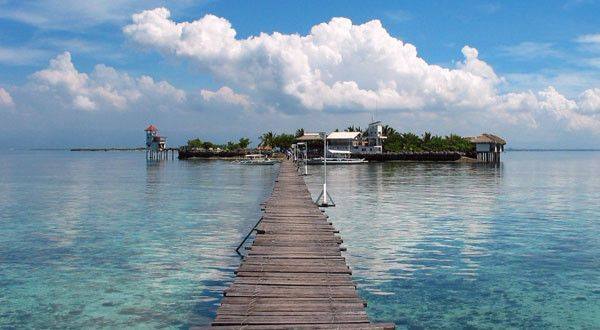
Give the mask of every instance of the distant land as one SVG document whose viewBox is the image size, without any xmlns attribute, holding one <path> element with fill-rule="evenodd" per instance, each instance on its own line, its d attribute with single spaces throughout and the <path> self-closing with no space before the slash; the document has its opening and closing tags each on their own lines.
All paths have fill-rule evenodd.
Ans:
<svg viewBox="0 0 600 330">
<path fill-rule="evenodd" d="M 88 147 L 90 148 L 84 147 L 33 147 L 35 148 L 27 147 L 12 147 L 7 150 L 18 150 L 41 151 L 137 151 L 144 150 L 146 149 L 143 147 Z M 575 151 L 582 152 L 591 151 L 595 152 L 600 151 L 600 149 L 596 148 L 583 148 L 581 149 L 571 148 L 506 148 L 505 151 L 524 152 L 540 152 L 563 151 Z"/>
<path fill-rule="evenodd" d="M 561 151 L 580 151 L 578 152 L 585 151 L 600 151 L 600 149 L 595 149 L 591 148 L 587 149 L 579 149 L 559 148 L 548 148 L 550 149 L 542 148 L 506 148 L 505 151 L 511 151 L 524 152 L 524 151 L 531 152 L 540 152 Z"/>
</svg>

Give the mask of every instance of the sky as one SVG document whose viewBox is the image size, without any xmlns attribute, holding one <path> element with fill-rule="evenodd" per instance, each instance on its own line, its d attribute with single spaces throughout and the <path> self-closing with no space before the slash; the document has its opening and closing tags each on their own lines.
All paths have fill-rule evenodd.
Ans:
<svg viewBox="0 0 600 330">
<path fill-rule="evenodd" d="M 144 144 L 144 127 L 154 123 L 173 146 L 195 137 L 220 143 L 246 136 L 256 143 L 262 131 L 292 132 L 301 127 L 308 131 L 328 131 L 353 125 L 364 127 L 375 118 L 401 131 L 444 135 L 452 133 L 468 136 L 488 132 L 503 136 L 512 148 L 597 148 L 600 141 L 600 7 L 599 1 L 212 1 L 92 1 L 58 0 L 20 1 L 0 0 L 0 144 L 5 147 L 71 147 L 136 146 Z"/>
</svg>

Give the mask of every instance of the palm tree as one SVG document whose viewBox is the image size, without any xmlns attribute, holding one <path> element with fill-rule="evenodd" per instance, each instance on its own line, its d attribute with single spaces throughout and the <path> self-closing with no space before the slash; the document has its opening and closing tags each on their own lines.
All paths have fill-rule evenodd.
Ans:
<svg viewBox="0 0 600 330">
<path fill-rule="evenodd" d="M 390 136 L 396 133 L 396 130 L 392 127 L 388 125 L 384 125 L 382 129 L 382 134 L 385 136 Z"/>
<path fill-rule="evenodd" d="M 423 135 L 423 141 L 425 144 L 429 143 L 432 139 L 432 134 L 429 132 L 425 132 Z"/>
<path fill-rule="evenodd" d="M 274 138 L 274 135 L 272 131 L 268 131 L 270 132 L 265 133 L 261 136 L 259 138 L 261 142 L 260 141 L 260 146 L 266 147 L 267 146 L 273 147 L 272 146 Z"/>
<path fill-rule="evenodd" d="M 355 127 L 354 125 L 350 125 L 352 126 L 347 127 L 345 131 L 348 132 L 362 132 L 361 128 L 359 127 Z"/>
<path fill-rule="evenodd" d="M 304 129 L 302 128 L 300 128 L 296 130 L 295 137 L 297 137 L 295 138 L 300 137 L 304 135 Z"/>
</svg>

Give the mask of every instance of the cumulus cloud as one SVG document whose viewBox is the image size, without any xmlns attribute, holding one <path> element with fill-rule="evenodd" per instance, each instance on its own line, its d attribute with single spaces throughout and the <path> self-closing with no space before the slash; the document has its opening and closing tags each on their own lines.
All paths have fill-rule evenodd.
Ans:
<svg viewBox="0 0 600 330">
<path fill-rule="evenodd" d="M 32 75 L 32 83 L 29 87 L 39 92 L 49 96 L 49 99 L 59 99 L 64 104 L 78 110 L 93 111 L 98 109 L 123 111 L 145 106 L 164 105 L 165 107 L 172 106 L 185 102 L 186 96 L 185 92 L 176 88 L 164 81 L 156 82 L 150 76 L 142 76 L 138 78 L 133 78 L 125 73 L 119 72 L 113 68 L 101 64 L 97 65 L 89 75 L 78 71 L 72 62 L 70 52 L 65 52 L 51 60 L 48 68 L 38 71 Z"/>
<path fill-rule="evenodd" d="M 247 95 L 239 94 L 234 92 L 231 88 L 225 86 L 215 91 L 212 91 L 204 89 L 201 90 L 200 93 L 204 101 L 209 102 L 222 103 L 232 105 L 237 105 L 247 109 L 251 107 L 251 103 Z"/>
<path fill-rule="evenodd" d="M 12 97 L 9 92 L 4 89 L 5 88 L 0 87 L 0 108 L 5 107 L 10 107 L 14 106 L 14 102 Z"/>
<path fill-rule="evenodd" d="M 417 56 L 416 48 L 390 36 L 377 19 L 361 25 L 354 25 L 347 18 L 334 18 L 329 22 L 314 26 L 309 35 L 262 34 L 242 40 L 236 38 L 236 32 L 227 20 L 209 14 L 196 21 L 177 23 L 169 19 L 170 12 L 163 7 L 133 15 L 133 24 L 124 27 L 125 34 L 138 43 L 157 48 L 164 52 L 190 58 L 209 71 L 217 78 L 249 94 L 261 101 L 271 101 L 275 98 L 284 108 L 293 105 L 312 110 L 321 110 L 327 107 L 372 109 L 377 108 L 414 109 L 430 106 L 481 106 L 492 99 L 497 78 L 491 67 L 478 59 L 477 50 L 469 47 L 464 48 L 465 60 L 458 69 L 448 69 L 429 64 Z"/>
<path fill-rule="evenodd" d="M 356 26 L 347 18 L 333 18 L 328 22 L 314 25 L 308 35 L 274 33 L 268 34 L 263 33 L 243 39 L 236 38 L 236 32 L 226 19 L 211 15 L 189 22 L 176 22 L 170 19 L 170 11 L 164 8 L 157 8 L 132 15 L 132 23 L 122 29 L 127 37 L 141 45 L 158 50 L 166 55 L 188 58 L 225 85 L 230 86 L 241 93 L 245 104 L 255 104 L 288 112 L 334 110 L 362 111 L 383 110 L 407 111 L 415 113 L 442 113 L 448 116 L 468 112 L 479 118 L 503 118 L 508 122 L 535 127 L 550 119 L 564 123 L 568 129 L 591 129 L 599 131 L 598 118 L 589 115 L 590 92 L 586 91 L 580 100 L 570 100 L 551 87 L 538 92 L 499 93 L 499 86 L 506 83 L 491 66 L 480 58 L 478 50 L 470 46 L 462 47 L 463 59 L 453 68 L 446 68 L 428 63 L 418 55 L 416 47 L 391 36 L 377 19 Z M 234 99 L 232 89 L 223 89 L 216 92 L 203 92 L 204 100 L 214 98 Z M 590 36 L 581 41 L 596 40 Z"/>
<path fill-rule="evenodd" d="M 579 103 L 581 112 L 586 113 L 600 115 L 600 88 L 593 88 L 595 89 L 590 89 L 581 94 Z"/>
</svg>

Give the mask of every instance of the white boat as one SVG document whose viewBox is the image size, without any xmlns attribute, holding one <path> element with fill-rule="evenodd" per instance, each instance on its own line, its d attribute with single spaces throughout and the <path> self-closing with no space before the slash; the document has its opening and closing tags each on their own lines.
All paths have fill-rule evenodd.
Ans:
<svg viewBox="0 0 600 330">
<path fill-rule="evenodd" d="M 364 159 L 349 158 L 331 157 L 327 157 L 327 164 L 330 165 L 346 165 L 357 164 L 368 163 L 368 161 L 363 158 Z M 324 162 L 324 161 L 323 157 L 308 159 L 306 164 L 313 165 L 322 165 Z"/>
<path fill-rule="evenodd" d="M 369 162 L 362 158 L 351 158 L 351 152 L 343 150 L 333 150 L 329 149 L 328 153 L 333 155 L 336 157 L 327 157 L 327 164 L 336 165 L 341 165 L 360 164 Z M 314 165 L 324 164 L 324 160 L 323 156 L 318 158 L 314 158 L 307 161 L 307 164 Z"/>
<path fill-rule="evenodd" d="M 279 162 L 278 160 L 274 160 L 269 158 L 265 155 L 259 154 L 250 154 L 245 156 L 245 159 L 241 160 L 239 163 L 243 165 L 272 165 Z"/>
</svg>

